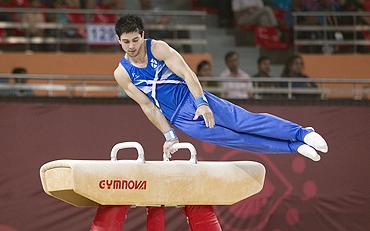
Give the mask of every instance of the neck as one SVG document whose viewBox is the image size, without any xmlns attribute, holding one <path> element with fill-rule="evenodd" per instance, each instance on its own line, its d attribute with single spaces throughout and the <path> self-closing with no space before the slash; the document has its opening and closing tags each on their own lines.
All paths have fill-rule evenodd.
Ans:
<svg viewBox="0 0 370 231">
<path fill-rule="evenodd" d="M 261 77 L 269 77 L 269 75 L 265 72 L 261 71 L 257 74 Z"/>
<path fill-rule="evenodd" d="M 238 69 L 237 68 L 235 69 L 230 69 L 230 72 L 233 74 L 238 74 Z"/>
</svg>

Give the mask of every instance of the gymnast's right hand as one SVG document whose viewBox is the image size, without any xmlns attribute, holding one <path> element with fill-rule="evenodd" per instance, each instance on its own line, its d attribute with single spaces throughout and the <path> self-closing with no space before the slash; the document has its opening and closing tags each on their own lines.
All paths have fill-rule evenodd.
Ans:
<svg viewBox="0 0 370 231">
<path fill-rule="evenodd" d="M 174 153 L 179 149 L 174 148 L 173 145 L 177 143 L 179 143 L 179 139 L 177 137 L 176 139 L 170 140 L 165 142 L 163 146 L 163 150 L 164 156 L 165 154 L 168 158 L 169 159 L 171 158 L 173 153 Z"/>
</svg>

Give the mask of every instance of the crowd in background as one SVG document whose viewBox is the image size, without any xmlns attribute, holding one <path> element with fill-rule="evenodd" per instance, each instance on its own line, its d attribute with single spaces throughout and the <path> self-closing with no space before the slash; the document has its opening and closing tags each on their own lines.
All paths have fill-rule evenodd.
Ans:
<svg viewBox="0 0 370 231">
<path fill-rule="evenodd" d="M 255 44 L 271 49 L 279 49 L 292 47 L 293 41 L 293 12 L 324 12 L 355 11 L 370 12 L 370 0 L 268 0 L 264 1 L 260 0 L 181 0 L 177 1 L 163 0 L 138 0 L 132 1 L 116 0 L 0 0 L 0 8 L 43 8 L 66 9 L 119 10 L 142 10 L 146 11 L 181 10 L 199 10 L 218 15 L 218 26 L 225 27 L 255 33 Z M 86 30 L 85 23 L 100 24 L 113 24 L 116 20 L 116 15 L 100 13 L 89 16 L 77 13 L 46 14 L 38 12 L 21 14 L 11 13 L 0 13 L 0 22 L 21 22 L 30 24 L 26 31 L 19 29 L 8 29 L 0 28 L 0 40 L 6 36 L 51 37 L 61 36 L 61 38 L 86 38 Z M 296 38 L 315 40 L 328 38 L 336 40 L 351 39 L 363 39 L 370 40 L 370 31 L 362 31 L 357 33 L 338 31 L 327 33 L 318 30 L 316 31 L 305 31 L 297 32 Z M 296 18 L 299 25 L 321 26 L 354 25 L 353 17 L 323 16 L 305 16 Z M 148 35 L 154 38 L 189 38 L 189 31 L 179 31 L 175 32 L 170 30 L 151 30 Z M 73 24 L 81 24 L 81 27 L 65 29 L 61 34 L 56 30 L 36 28 L 35 23 L 54 22 L 64 25 Z M 339 47 L 335 46 L 306 46 L 299 52 L 310 53 L 334 53 Z M 167 17 L 160 17 L 148 16 L 144 18 L 145 24 L 155 24 L 168 25 L 171 19 Z M 370 17 L 363 16 L 356 19 L 356 25 L 370 25 Z M 48 50 L 47 45 L 32 45 L 31 50 Z M 78 51 L 82 46 L 69 46 L 66 51 Z M 185 52 L 192 51 L 189 46 L 175 47 Z M 339 49 L 351 49 L 344 46 Z"/>
<path fill-rule="evenodd" d="M 215 75 L 212 71 L 212 64 L 206 60 L 201 61 L 197 66 L 197 77 L 213 77 L 215 81 L 204 81 L 203 86 L 207 89 L 219 89 L 220 91 L 219 95 L 224 98 L 235 99 L 285 99 L 289 96 L 285 93 L 270 93 L 266 92 L 262 93 L 256 93 L 254 91 L 262 88 L 267 90 L 272 89 L 285 89 L 289 86 L 287 82 L 269 81 L 254 81 L 260 78 L 273 78 L 270 80 L 277 80 L 277 78 L 270 76 L 271 66 L 271 59 L 266 56 L 259 57 L 256 64 L 257 66 L 257 73 L 251 75 L 240 67 L 238 52 L 231 51 L 225 54 L 225 69 L 220 73 Z M 304 74 L 304 65 L 303 58 L 299 55 L 293 55 L 287 59 L 280 77 L 285 78 L 309 79 L 309 77 Z M 293 82 L 291 84 L 291 89 L 317 89 L 318 87 L 314 81 L 300 82 Z M 318 99 L 320 94 L 312 94 L 292 93 L 292 99 L 301 99 L 303 98 Z M 217 78 L 222 78 L 224 81 L 217 81 Z M 233 80 L 228 82 L 227 79 Z"/>
<path fill-rule="evenodd" d="M 218 15 L 218 23 L 220 27 L 232 27 L 247 30 L 255 30 L 257 34 L 261 28 L 271 34 L 280 36 L 278 40 L 270 41 L 262 41 L 260 45 L 275 47 L 280 47 L 286 43 L 292 43 L 292 31 L 293 21 L 292 12 L 309 11 L 370 11 L 370 0 L 270 0 L 266 1 L 256 0 L 184 0 L 180 1 L 160 0 L 139 0 L 135 1 L 115 0 L 10 0 L 0 0 L 0 8 L 44 8 L 67 9 L 122 10 L 128 9 L 147 10 L 159 11 L 164 10 L 199 10 Z M 268 98 L 287 97 L 283 94 L 254 93 L 253 89 L 264 88 L 276 88 L 287 87 L 286 83 L 268 82 L 258 82 L 252 83 L 251 79 L 261 77 L 270 78 L 271 59 L 265 55 L 257 59 L 258 73 L 252 74 L 239 67 L 239 56 L 237 52 L 231 51 L 225 55 L 225 70 L 220 73 L 212 73 L 212 64 L 205 60 L 199 63 L 197 70 L 198 76 L 219 76 L 223 78 L 238 78 L 246 81 L 236 82 L 205 82 L 204 87 L 209 88 L 221 88 L 221 96 L 228 98 L 238 98 L 242 99 L 253 98 Z M 62 33 L 65 38 L 83 38 L 87 35 L 83 23 L 107 23 L 114 24 L 117 16 L 110 14 L 95 14 L 87 18 L 83 14 L 72 12 L 68 13 L 46 14 L 39 12 L 30 12 L 25 14 L 7 13 L 0 13 L 0 22 L 22 22 L 31 23 L 27 30 L 28 36 L 38 36 L 42 37 L 54 33 L 53 31 L 34 27 L 35 23 L 50 22 L 56 22 L 64 24 L 81 24 L 81 28 L 69 28 Z M 301 24 L 308 25 L 324 25 L 352 24 L 351 19 L 328 16 L 306 16 L 299 18 Z M 281 77 L 308 78 L 303 72 L 303 59 L 296 55 L 289 58 L 286 63 Z M 160 24 L 165 25 L 170 22 L 170 18 L 165 16 L 158 17 L 147 16 L 143 17 L 145 24 Z M 19 35 L 26 32 L 16 29 L 0 29 L 0 37 L 15 35 Z M 153 30 L 149 33 L 150 37 L 156 38 L 171 37 L 171 32 L 166 30 L 158 31 Z M 292 82 L 292 88 L 318 88 L 315 83 Z M 303 33 L 301 34 L 310 39 L 319 39 L 322 35 L 318 32 Z M 361 17 L 358 24 L 370 25 L 370 17 Z M 346 35 L 339 32 L 333 32 L 332 36 L 339 39 Z M 186 31 L 178 33 L 178 36 L 186 38 L 190 35 Z M 294 94 L 293 98 L 308 97 L 303 94 Z M 190 51 L 190 47 L 182 47 L 180 51 Z M 30 94 L 30 92 L 12 92 L 16 94 Z M 44 49 L 36 46 L 35 51 Z M 14 82 L 19 83 L 24 80 L 15 80 Z M 78 46 L 71 48 L 78 51 Z M 307 49 L 317 49 L 311 47 Z"/>
<path fill-rule="evenodd" d="M 85 9 L 108 10 L 130 10 L 134 9 L 139 10 L 200 10 L 219 15 L 219 26 L 226 27 L 238 27 L 254 29 L 257 26 L 274 27 L 282 31 L 287 31 L 291 29 L 293 25 L 292 12 L 309 11 L 359 11 L 370 12 L 370 0 L 268 0 L 264 1 L 260 0 L 181 0 L 177 1 L 163 0 L 138 0 L 134 1 L 116 0 L 29 0 L 0 0 L 0 8 L 44 8 L 67 9 Z M 41 13 L 31 13 L 20 17 L 16 14 L 1 13 L 0 16 L 0 21 L 31 21 L 36 22 L 49 21 L 47 22 L 57 21 L 67 23 L 83 23 L 87 20 L 81 14 L 53 15 L 45 15 Z M 304 17 L 300 19 L 306 24 L 322 25 L 325 21 L 330 24 L 346 23 L 346 19 L 342 21 L 335 17 Z M 114 23 L 116 19 L 115 16 L 107 14 L 101 14 L 93 17 L 89 22 L 98 23 Z M 360 24 L 370 24 L 370 17 L 362 17 Z M 159 23 L 166 23 L 166 20 L 156 22 Z M 32 33 L 40 33 L 42 32 L 33 30 Z"/>
</svg>

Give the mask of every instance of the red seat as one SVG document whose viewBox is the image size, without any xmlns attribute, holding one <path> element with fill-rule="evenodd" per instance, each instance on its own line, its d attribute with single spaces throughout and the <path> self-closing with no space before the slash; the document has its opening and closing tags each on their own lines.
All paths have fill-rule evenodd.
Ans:
<svg viewBox="0 0 370 231">
<path fill-rule="evenodd" d="M 258 45 L 271 49 L 286 49 L 289 47 L 287 43 L 281 41 L 276 27 L 257 27 L 255 31 L 255 40 Z"/>
</svg>

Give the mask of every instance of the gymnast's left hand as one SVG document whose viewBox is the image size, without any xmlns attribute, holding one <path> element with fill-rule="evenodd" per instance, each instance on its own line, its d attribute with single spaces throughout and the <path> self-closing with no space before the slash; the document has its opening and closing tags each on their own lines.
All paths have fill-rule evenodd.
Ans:
<svg viewBox="0 0 370 231">
<path fill-rule="evenodd" d="M 174 154 L 178 149 L 173 148 L 173 145 L 177 143 L 179 143 L 179 139 L 177 137 L 176 139 L 168 141 L 165 142 L 163 146 L 163 152 L 168 158 L 169 160 L 172 156 L 172 154 Z"/>
<path fill-rule="evenodd" d="M 204 120 L 207 127 L 209 128 L 213 128 L 215 126 L 215 122 L 213 113 L 212 111 L 208 105 L 202 105 L 198 107 L 195 113 L 195 115 L 193 119 L 194 120 L 198 119 L 199 116 L 202 116 Z"/>
</svg>

